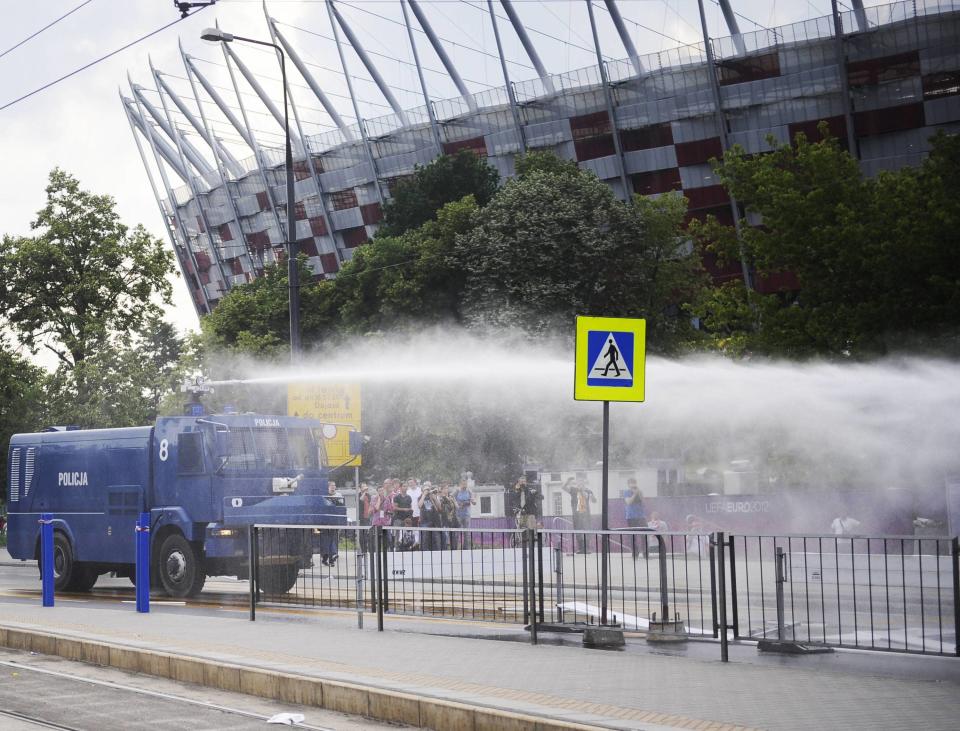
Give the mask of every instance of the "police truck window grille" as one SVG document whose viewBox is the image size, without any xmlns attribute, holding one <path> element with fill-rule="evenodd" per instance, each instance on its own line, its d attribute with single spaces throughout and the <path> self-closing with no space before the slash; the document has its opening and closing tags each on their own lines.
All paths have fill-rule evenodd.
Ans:
<svg viewBox="0 0 960 731">
<path fill-rule="evenodd" d="M 35 454 L 36 450 L 34 447 L 27 448 L 25 464 L 24 487 L 23 496 L 27 497 L 29 493 L 34 473 Z"/>
<path fill-rule="evenodd" d="M 202 473 L 204 468 L 203 455 L 203 440 L 201 432 L 185 432 L 178 437 L 178 472 L 182 474 L 193 474 Z"/>
<path fill-rule="evenodd" d="M 287 431 L 288 451 L 293 463 L 293 468 L 312 468 L 316 469 L 319 465 L 317 446 L 310 431 L 305 429 L 291 429 Z"/>
<path fill-rule="evenodd" d="M 256 468 L 257 464 L 256 446 L 251 431 L 245 428 L 232 429 L 229 435 L 228 448 L 224 469 L 233 470 L 252 470 Z"/>
<path fill-rule="evenodd" d="M 273 428 L 254 428 L 253 432 L 259 455 L 267 468 L 290 470 L 317 467 L 317 456 L 312 437 L 306 429 L 294 429 L 288 430 Z"/>
<path fill-rule="evenodd" d="M 19 502 L 20 492 L 20 448 L 12 450 L 10 472 L 10 502 Z"/>
</svg>

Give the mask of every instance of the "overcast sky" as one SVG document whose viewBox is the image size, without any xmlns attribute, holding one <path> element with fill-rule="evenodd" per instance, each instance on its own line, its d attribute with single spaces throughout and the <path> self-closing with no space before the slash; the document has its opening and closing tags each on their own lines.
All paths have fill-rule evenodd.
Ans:
<svg viewBox="0 0 960 731">
<path fill-rule="evenodd" d="M 183 96 L 191 96 L 177 49 L 178 37 L 229 102 L 236 104 L 220 48 L 199 40 L 200 31 L 218 20 L 224 30 L 257 38 L 268 38 L 260 0 L 220 0 L 216 4 L 101 63 L 0 112 L 0 234 L 28 234 L 37 210 L 44 204 L 46 176 L 57 165 L 78 177 L 85 189 L 114 196 L 121 218 L 128 224 L 142 223 L 157 236 L 165 236 L 160 216 L 118 97 L 119 86 L 128 97 L 127 72 L 136 83 L 151 87 L 148 56 Z M 172 0 L 93 0 L 30 41 L 0 57 L 0 107 L 179 17 Z M 420 0 L 472 91 L 503 83 L 491 28 L 483 0 Z M 340 7 L 406 109 L 423 104 L 397 0 L 341 0 Z M 548 69 L 556 73 L 585 67 L 594 63 L 586 8 L 582 0 L 515 0 L 515 5 Z M 271 0 L 267 6 L 346 118 L 353 117 L 324 5 L 318 0 Z M 700 40 L 696 0 L 620 0 L 619 4 L 640 53 L 655 52 Z M 76 6 L 84 0 L 0 0 L 0 54 Z M 828 15 L 830 2 L 734 0 L 742 32 Z M 354 75 L 363 118 L 372 118 L 390 111 L 352 52 L 346 61 Z M 420 33 L 417 41 L 432 98 L 450 98 L 457 93 Z M 309 135 L 329 130 L 331 121 L 297 76 L 293 92 Z M 260 48 L 236 45 L 237 52 L 262 78 L 267 90 L 279 97 L 277 62 Z M 281 143 L 282 131 L 252 95 L 244 96 L 251 123 L 263 145 Z M 514 33 L 500 21 L 513 81 L 535 77 Z M 198 327 L 184 284 L 178 277 L 170 320 L 184 330 Z M 615 59 L 626 56 L 605 11 L 596 10 L 605 54 Z M 215 113 L 217 131 L 242 159 L 251 153 L 237 146 L 238 135 Z M 707 0 L 708 23 L 712 37 L 727 35 L 717 4 Z"/>
</svg>

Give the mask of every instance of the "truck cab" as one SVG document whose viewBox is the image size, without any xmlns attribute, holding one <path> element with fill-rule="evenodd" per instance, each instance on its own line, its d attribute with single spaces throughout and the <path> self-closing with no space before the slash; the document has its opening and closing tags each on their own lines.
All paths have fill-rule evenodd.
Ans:
<svg viewBox="0 0 960 731">
<path fill-rule="evenodd" d="M 321 424 L 318 420 L 254 414 L 160 417 L 152 427 L 98 430 L 59 430 L 13 436 L 8 457 L 10 508 L 10 553 L 15 559 L 38 559 L 38 518 L 43 511 L 54 514 L 56 588 L 88 591 L 99 575 L 110 571 L 133 578 L 135 521 L 140 512 L 150 513 L 152 576 L 170 596 L 193 596 L 201 590 L 207 575 L 247 576 L 249 527 L 254 524 L 345 525 L 345 508 L 327 493 L 327 471 Z M 309 565 L 315 550 L 324 551 L 323 541 L 337 540 L 335 531 L 297 532 L 270 550 L 275 552 L 260 579 L 265 591 L 288 591 L 294 584 L 300 569 Z"/>
</svg>

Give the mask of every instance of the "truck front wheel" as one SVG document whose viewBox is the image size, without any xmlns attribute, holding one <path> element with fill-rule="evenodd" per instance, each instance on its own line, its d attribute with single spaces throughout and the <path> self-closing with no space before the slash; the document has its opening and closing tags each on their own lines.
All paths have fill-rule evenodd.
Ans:
<svg viewBox="0 0 960 731">
<path fill-rule="evenodd" d="M 58 532 L 54 534 L 53 548 L 54 554 L 54 592 L 88 592 L 93 586 L 97 579 L 97 574 L 84 564 L 76 561 L 70 541 L 63 533 Z M 37 559 L 42 579 L 43 573 L 42 559 Z"/>
<path fill-rule="evenodd" d="M 202 590 L 206 577 L 201 554 L 184 536 L 178 533 L 171 533 L 161 543 L 158 558 L 159 579 L 168 596 L 180 598 L 194 596 Z"/>
<path fill-rule="evenodd" d="M 258 580 L 260 590 L 265 594 L 283 594 L 289 592 L 297 582 L 300 570 L 296 564 L 282 564 L 262 567 L 259 572 Z"/>
</svg>

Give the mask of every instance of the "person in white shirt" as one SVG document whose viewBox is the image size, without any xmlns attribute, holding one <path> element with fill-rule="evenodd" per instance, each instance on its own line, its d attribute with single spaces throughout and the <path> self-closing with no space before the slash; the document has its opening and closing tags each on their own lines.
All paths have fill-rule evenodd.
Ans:
<svg viewBox="0 0 960 731">
<path fill-rule="evenodd" d="M 849 535 L 856 534 L 862 523 L 849 515 L 845 517 L 838 517 L 833 520 L 831 524 L 831 529 L 834 535 Z"/>
<path fill-rule="evenodd" d="M 412 522 L 414 526 L 419 525 L 420 514 L 421 510 L 418 504 L 422 493 L 422 487 L 416 479 L 411 478 L 406 481 L 406 486 L 407 490 L 406 494 L 410 496 L 412 500 L 413 518 Z"/>
</svg>

